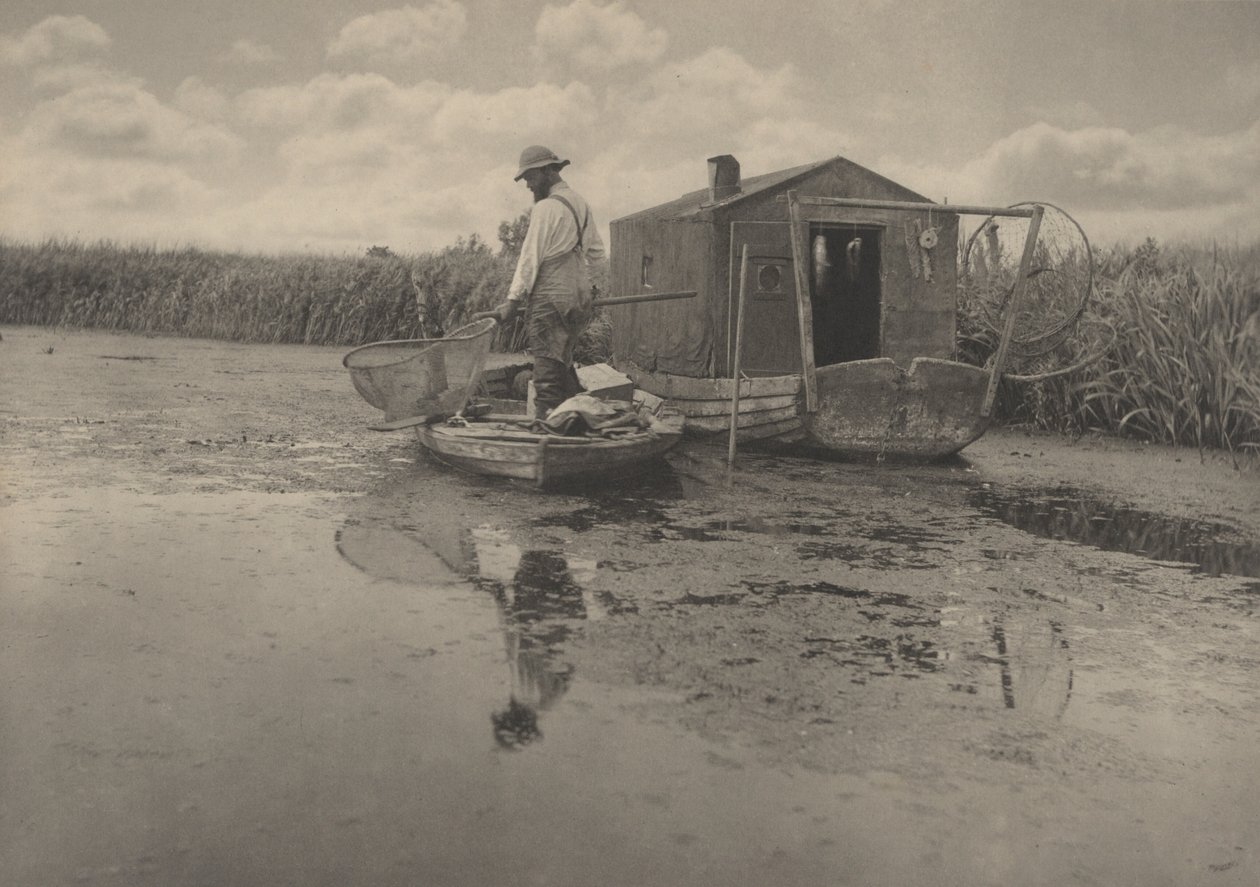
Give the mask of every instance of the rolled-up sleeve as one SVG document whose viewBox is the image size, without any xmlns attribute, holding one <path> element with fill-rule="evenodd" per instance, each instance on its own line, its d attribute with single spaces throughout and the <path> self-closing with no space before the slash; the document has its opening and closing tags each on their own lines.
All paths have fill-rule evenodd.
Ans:
<svg viewBox="0 0 1260 887">
<path fill-rule="evenodd" d="M 509 288 L 508 297 L 514 300 L 524 299 L 528 297 L 535 283 L 539 268 L 546 257 L 547 246 L 554 237 L 553 232 L 560 217 L 556 211 L 568 212 L 555 201 L 544 200 L 534 204 L 530 212 L 530 219 L 512 282 Z"/>
</svg>

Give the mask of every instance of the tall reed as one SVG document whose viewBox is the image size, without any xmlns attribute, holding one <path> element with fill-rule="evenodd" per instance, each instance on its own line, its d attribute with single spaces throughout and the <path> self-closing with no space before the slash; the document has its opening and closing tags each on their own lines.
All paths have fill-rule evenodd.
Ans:
<svg viewBox="0 0 1260 887">
<path fill-rule="evenodd" d="M 504 299 L 514 270 L 519 235 L 496 251 L 474 235 L 436 252 L 405 257 L 376 246 L 360 257 L 246 255 L 189 248 L 172 250 L 59 240 L 28 244 L 0 240 L 0 322 L 139 331 L 250 342 L 355 345 L 378 340 L 440 337 Z M 589 360 L 606 360 L 609 337 L 606 320 L 598 316 L 579 346 L 579 356 Z"/>
<path fill-rule="evenodd" d="M 1150 240 L 1136 250 L 1116 249 L 1099 256 L 1095 269 L 1096 296 L 1087 308 L 1074 335 L 1049 354 L 1022 369 L 1025 374 L 1036 375 L 1083 363 L 1077 370 L 1035 382 L 1003 382 L 1001 416 L 1047 429 L 1077 432 L 1093 429 L 1125 434 L 1149 441 L 1226 449 L 1260 449 L 1260 254 L 1253 250 L 1183 247 L 1166 251 Z M 959 348 L 966 358 L 982 365 L 996 346 L 996 339 L 973 308 L 963 312 Z"/>
</svg>

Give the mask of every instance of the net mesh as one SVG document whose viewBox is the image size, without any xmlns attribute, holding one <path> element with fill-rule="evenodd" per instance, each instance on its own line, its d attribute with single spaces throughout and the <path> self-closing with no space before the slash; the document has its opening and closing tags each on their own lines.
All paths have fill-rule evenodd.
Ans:
<svg viewBox="0 0 1260 887">
<path fill-rule="evenodd" d="M 1050 353 L 1071 334 L 1090 297 L 1093 280 L 1093 264 L 1089 242 L 1080 226 L 1066 213 L 1053 205 L 1041 203 L 1044 211 L 1032 257 L 1025 292 L 1016 316 L 1010 351 L 1019 356 L 1032 357 Z M 1004 315 L 1017 277 L 1030 221 L 1026 219 L 986 217 L 968 237 L 964 248 L 960 279 L 962 295 L 993 335 L 1000 335 Z M 1033 204 L 1016 204 L 1027 208 Z"/>
<path fill-rule="evenodd" d="M 386 422 L 426 415 L 452 414 L 460 411 L 473 394 L 479 381 L 496 325 L 495 319 L 487 318 L 463 326 L 442 339 L 393 340 L 365 345 L 348 353 L 343 360 L 355 388 L 367 402 L 384 411 Z"/>
</svg>

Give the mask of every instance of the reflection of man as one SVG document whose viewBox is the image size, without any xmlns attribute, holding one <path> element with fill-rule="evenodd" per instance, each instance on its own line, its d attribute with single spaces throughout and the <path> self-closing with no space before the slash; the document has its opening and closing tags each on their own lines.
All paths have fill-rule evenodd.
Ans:
<svg viewBox="0 0 1260 887">
<path fill-rule="evenodd" d="M 559 171 L 569 163 L 544 146 L 530 146 L 522 152 L 516 180 L 524 180 L 535 201 L 507 301 L 483 316 L 493 316 L 502 324 L 512 321 L 520 311 L 527 308 L 526 322 L 529 354 L 533 355 L 536 413 L 540 419 L 551 409 L 581 390 L 572 364 L 575 342 L 590 318 L 592 296 L 589 266 L 605 259 L 605 249 L 586 201 L 564 182 Z"/>
<path fill-rule="evenodd" d="M 508 708 L 491 715 L 496 741 L 505 748 L 517 749 L 542 737 L 538 722 L 538 712 L 549 708 L 569 689 L 574 667 L 562 659 L 559 649 L 570 633 L 569 620 L 584 619 L 587 615 L 580 588 L 573 580 L 564 556 L 552 551 L 530 550 L 521 554 L 512 582 L 508 584 L 494 583 L 493 592 L 504 614 L 508 659 L 512 674 L 512 687 Z"/>
</svg>

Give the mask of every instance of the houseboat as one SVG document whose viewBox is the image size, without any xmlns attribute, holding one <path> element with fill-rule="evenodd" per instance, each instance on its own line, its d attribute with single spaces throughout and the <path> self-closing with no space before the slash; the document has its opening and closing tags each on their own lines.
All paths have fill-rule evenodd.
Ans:
<svg viewBox="0 0 1260 887">
<path fill-rule="evenodd" d="M 1006 208 L 938 204 L 841 156 L 742 180 L 737 159 L 726 154 L 708 159 L 708 187 L 611 222 L 611 287 L 613 294 L 696 293 L 694 298 L 645 301 L 611 306 L 613 364 L 640 388 L 665 399 L 682 412 L 688 433 L 717 433 L 734 426 L 739 438 L 796 441 L 844 456 L 940 458 L 957 452 L 983 434 L 989 423 L 1010 329 L 988 368 L 956 361 L 957 263 L 960 214 L 1027 218 L 1025 247 L 1008 306 L 1011 316 L 1027 274 L 1042 210 L 1037 204 Z"/>
</svg>

